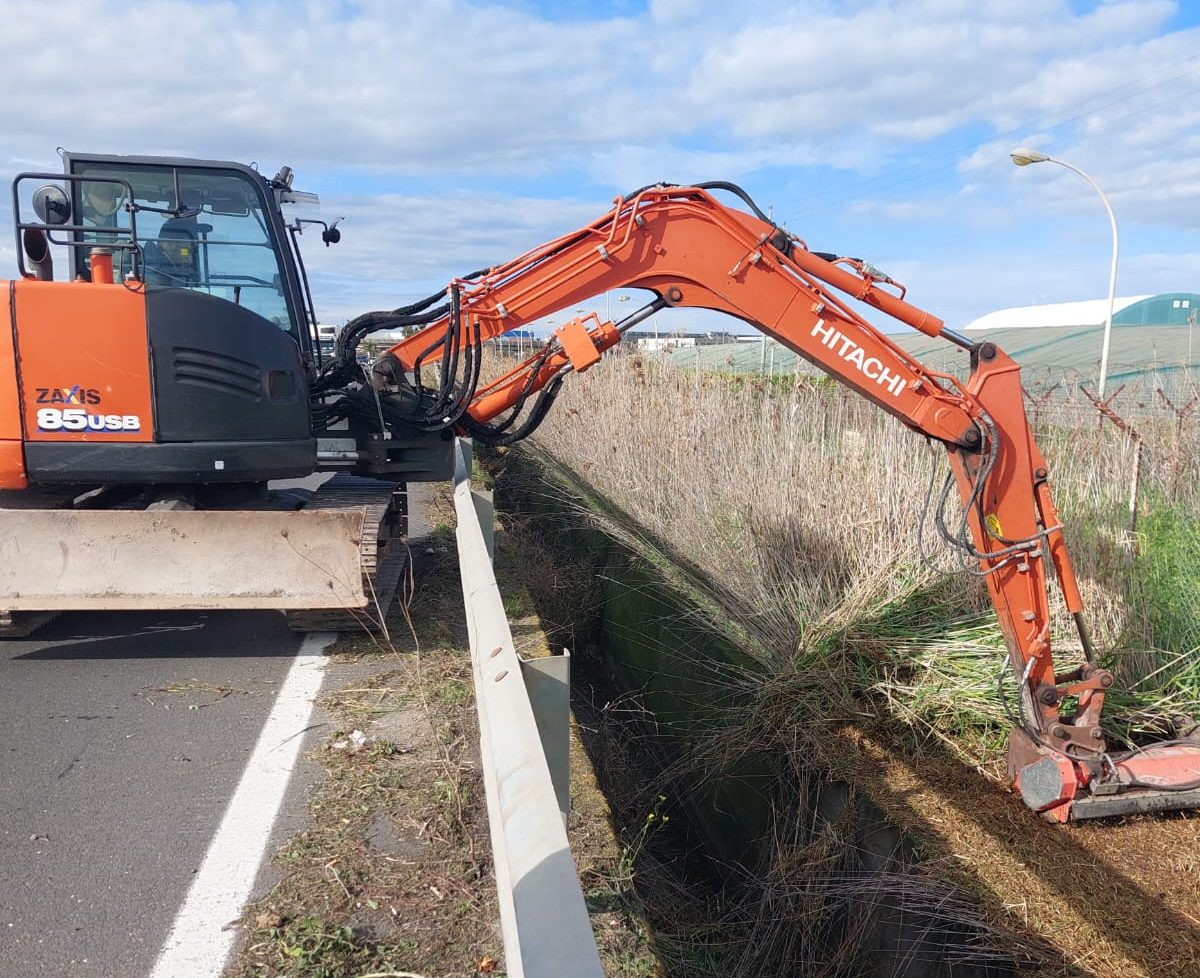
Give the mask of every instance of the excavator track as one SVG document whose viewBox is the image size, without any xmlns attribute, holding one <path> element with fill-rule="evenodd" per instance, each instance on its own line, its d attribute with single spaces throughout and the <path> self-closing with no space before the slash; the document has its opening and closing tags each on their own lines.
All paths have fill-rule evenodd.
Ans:
<svg viewBox="0 0 1200 978">
<path fill-rule="evenodd" d="M 364 591 L 368 597 L 368 607 L 361 609 L 346 608 L 290 610 L 286 612 L 288 627 L 296 631 L 357 631 L 386 632 L 385 618 L 398 589 L 409 555 L 403 540 L 407 529 L 407 494 L 405 485 L 344 474 L 337 475 L 323 484 L 304 509 L 327 511 L 365 509 L 365 515 L 359 549 Z"/>
</svg>

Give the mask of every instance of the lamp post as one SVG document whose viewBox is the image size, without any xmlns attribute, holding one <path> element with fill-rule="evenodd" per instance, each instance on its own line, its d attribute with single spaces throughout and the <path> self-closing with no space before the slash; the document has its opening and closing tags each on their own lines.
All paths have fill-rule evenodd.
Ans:
<svg viewBox="0 0 1200 978">
<path fill-rule="evenodd" d="M 1013 163 L 1018 166 L 1026 166 L 1033 163 L 1052 162 L 1071 170 L 1084 179 L 1099 195 L 1108 214 L 1112 233 L 1112 252 L 1107 315 L 1103 336 L 1098 391 L 1098 397 L 1102 400 L 1104 396 L 1115 294 L 1119 244 L 1118 231 L 1114 213 L 1107 197 L 1095 180 L 1082 170 L 1072 164 L 1027 147 L 1020 147 L 1013 150 L 1010 155 Z"/>
<path fill-rule="evenodd" d="M 611 310 L 611 303 L 612 299 L 611 290 L 606 293 L 606 302 L 607 306 L 606 311 L 606 319 L 611 322 L 612 321 Z M 630 300 L 630 296 L 623 294 L 617 296 L 618 302 L 624 303 Z"/>
</svg>

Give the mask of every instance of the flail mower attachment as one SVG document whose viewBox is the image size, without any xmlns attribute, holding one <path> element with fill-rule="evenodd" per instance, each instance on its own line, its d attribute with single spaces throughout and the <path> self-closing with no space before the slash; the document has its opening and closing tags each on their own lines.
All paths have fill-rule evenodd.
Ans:
<svg viewBox="0 0 1200 978">
<path fill-rule="evenodd" d="M 1186 736 L 1122 752 L 1101 751 L 1094 756 L 1078 757 L 1048 748 L 1020 727 L 1010 734 L 1008 761 L 1009 776 L 1029 808 L 1059 822 L 1123 815 L 1200 807 L 1200 732 L 1194 724 Z"/>
</svg>

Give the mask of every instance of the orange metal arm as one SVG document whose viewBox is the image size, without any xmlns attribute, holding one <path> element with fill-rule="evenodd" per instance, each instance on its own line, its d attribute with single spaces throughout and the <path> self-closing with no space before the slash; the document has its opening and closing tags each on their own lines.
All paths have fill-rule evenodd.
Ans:
<svg viewBox="0 0 1200 978">
<path fill-rule="evenodd" d="M 748 321 L 910 425 L 943 441 L 958 443 L 979 435 L 957 396 L 944 390 L 941 376 L 926 369 L 821 286 L 819 279 L 930 335 L 940 335 L 941 320 L 788 241 L 779 229 L 746 213 L 722 205 L 704 190 L 693 188 L 652 188 L 617 204 L 606 217 L 469 281 L 460 281 L 462 343 L 469 343 L 476 324 L 484 341 L 522 327 L 609 289 L 644 288 L 662 295 L 669 305 L 715 309 Z M 447 317 L 393 346 L 388 355 L 405 370 L 437 361 L 440 349 L 421 355 L 450 325 Z M 787 246 L 792 256 L 786 257 L 775 245 Z"/>
<path fill-rule="evenodd" d="M 968 345 L 972 351 L 972 370 L 967 384 L 925 368 L 833 294 L 829 286 L 933 337 L 945 333 L 942 321 L 884 289 L 870 275 L 858 275 L 810 251 L 765 220 L 719 203 L 702 188 L 654 187 L 616 202 L 613 210 L 595 222 L 472 279 L 458 281 L 460 342 L 497 337 L 611 289 L 640 288 L 654 291 L 665 305 L 721 310 L 755 326 L 918 431 L 941 441 L 948 447 L 967 523 L 960 541 L 986 579 L 1021 687 L 1033 737 L 1062 751 L 1091 757 L 1104 748 L 1098 720 L 1107 674 L 1085 666 L 1071 688 L 1082 704 L 1072 724 L 1061 724 L 1057 706 L 1061 695 L 1049 646 L 1048 560 L 1052 560 L 1071 611 L 1080 610 L 1079 594 L 1048 487 L 1046 469 L 1024 413 L 1017 365 L 991 344 Z M 578 319 L 559 331 L 559 342 L 474 395 L 465 412 L 476 422 L 487 422 L 572 369 L 583 370 L 622 335 L 612 323 L 596 323 L 589 331 Z M 378 377 L 395 376 L 441 356 L 435 340 L 452 327 L 447 316 L 391 348 Z"/>
</svg>

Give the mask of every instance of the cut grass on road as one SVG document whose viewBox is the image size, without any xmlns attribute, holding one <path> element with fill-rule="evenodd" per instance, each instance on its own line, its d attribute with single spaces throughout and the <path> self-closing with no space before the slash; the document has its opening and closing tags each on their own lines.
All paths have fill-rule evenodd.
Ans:
<svg viewBox="0 0 1200 978">
<path fill-rule="evenodd" d="M 274 855 L 279 883 L 243 914 L 244 941 L 229 978 L 360 978 L 364 975 L 412 974 L 432 978 L 504 974 L 503 951 L 482 780 L 470 660 L 453 534 L 436 530 L 430 538 L 412 544 L 418 556 L 412 596 L 389 616 L 390 645 L 365 635 L 345 637 L 333 647 L 328 690 L 321 703 L 334 730 L 314 753 L 325 774 L 309 806 L 311 824 Z M 608 899 L 623 854 L 612 833 L 606 805 L 577 740 L 572 745 L 571 842 L 590 889 L 607 897 L 589 905 L 606 975 L 642 978 L 659 973 L 643 926 L 619 900 Z M 500 570 L 501 589 L 510 599 L 514 635 L 524 654 L 547 644 L 528 600 Z M 447 492 L 435 501 L 431 519 L 453 520 Z"/>
<path fill-rule="evenodd" d="M 245 912 L 246 940 L 230 975 L 236 978 L 356 978 L 362 974 L 411 972 L 425 976 L 486 974 L 502 956 L 482 788 L 478 770 L 476 724 L 470 694 L 470 667 L 454 553 L 439 545 L 424 560 L 408 611 L 413 630 L 398 611 L 389 623 L 394 645 L 387 647 L 364 635 L 344 638 L 332 649 L 331 688 L 319 705 L 332 717 L 333 731 L 315 752 L 325 776 L 309 806 L 311 824 L 276 853 L 274 863 L 283 876 L 272 891 Z"/>
</svg>

